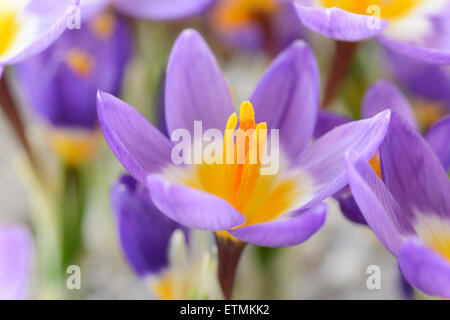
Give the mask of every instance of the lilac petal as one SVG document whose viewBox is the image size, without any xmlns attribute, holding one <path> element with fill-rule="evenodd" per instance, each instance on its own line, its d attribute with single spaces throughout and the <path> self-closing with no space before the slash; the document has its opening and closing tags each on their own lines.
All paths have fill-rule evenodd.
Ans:
<svg viewBox="0 0 450 320">
<path fill-rule="evenodd" d="M 377 237 L 390 252 L 397 255 L 402 245 L 401 234 L 410 234 L 414 231 L 408 221 L 403 218 L 401 209 L 383 183 L 372 169 L 365 159 L 361 158 L 356 152 L 352 151 L 347 155 L 346 162 L 348 179 L 354 197 L 365 219 Z"/>
<path fill-rule="evenodd" d="M 296 245 L 305 241 L 317 232 L 323 225 L 325 221 L 327 210 L 327 204 L 321 203 L 316 206 L 302 211 L 297 212 L 286 217 L 263 223 L 255 224 L 235 229 L 229 230 L 230 234 L 240 240 L 249 243 L 260 246 L 271 247 L 280 247 Z"/>
<path fill-rule="evenodd" d="M 195 30 L 189 29 L 182 32 L 174 44 L 166 72 L 165 105 L 166 122 L 170 133 L 174 130 L 181 128 L 187 129 L 193 132 L 194 121 L 201 120 L 204 130 L 214 128 L 224 130 L 229 117 L 234 111 L 229 89 L 216 61 L 216 60 L 202 36 Z"/>
<path fill-rule="evenodd" d="M 127 0 L 123 1 L 116 1 L 116 8 L 123 13 L 138 18 L 158 21 L 162 21 L 186 18 L 199 14 L 208 8 L 215 0 L 137 0 Z"/>
<path fill-rule="evenodd" d="M 422 138 L 418 132 L 410 127 L 400 116 L 394 113 L 391 120 L 390 128 L 386 137 L 381 146 L 381 163 L 383 179 L 391 192 L 404 211 L 406 216 L 411 220 L 415 219 L 416 215 L 436 215 L 442 218 L 450 218 L 450 182 L 444 169 L 439 160 L 424 138 Z"/>
<path fill-rule="evenodd" d="M 394 110 L 397 113 L 402 116 L 404 120 L 410 124 L 415 128 L 417 128 L 417 124 L 415 116 L 409 103 L 405 96 L 400 91 L 397 87 L 387 81 L 381 80 L 370 87 L 365 94 L 363 101 L 363 108 L 362 113 L 364 118 L 372 117 L 382 111 L 388 109 Z"/>
<path fill-rule="evenodd" d="M 25 9 L 24 9 L 29 16 L 27 22 L 30 22 L 32 16 L 36 23 L 33 27 L 33 36 L 28 38 L 26 42 L 24 42 L 16 48 L 12 54 L 6 54 L 0 61 L 0 65 L 14 64 L 40 52 L 44 50 L 52 43 L 63 33 L 67 26 L 67 23 L 73 13 L 69 8 L 74 8 L 79 5 L 79 0 L 60 0 L 56 1 L 50 0 L 31 0 Z"/>
<path fill-rule="evenodd" d="M 351 221 L 358 224 L 367 225 L 367 222 L 360 210 L 352 194 L 349 185 L 333 197 L 339 202 L 340 208 L 345 217 Z"/>
<path fill-rule="evenodd" d="M 173 220 L 189 228 L 196 229 L 217 231 L 230 229 L 246 222 L 245 217 L 235 209 L 225 200 L 211 194 L 186 186 L 180 184 L 172 183 L 157 175 L 150 175 L 147 179 L 147 186 L 153 203 L 165 214 Z"/>
<path fill-rule="evenodd" d="M 318 115 L 317 121 L 314 133 L 314 138 L 317 139 L 321 137 L 328 132 L 337 127 L 346 123 L 351 122 L 351 118 L 346 116 L 335 113 L 329 111 L 321 110 Z"/>
<path fill-rule="evenodd" d="M 124 175 L 112 186 L 111 195 L 112 206 L 117 220 L 117 224 L 120 241 L 123 252 L 134 271 L 140 276 L 145 276 L 149 274 L 154 274 L 159 272 L 168 266 L 168 250 L 170 239 L 174 231 L 181 228 L 187 234 L 187 230 L 171 220 L 157 209 L 151 201 L 145 188 L 130 176 Z"/>
<path fill-rule="evenodd" d="M 425 293 L 431 295 L 438 296 L 444 298 L 450 298 L 450 264 L 444 256 L 426 246 L 415 239 L 411 239 L 405 243 L 401 250 L 399 257 L 399 265 L 402 272 L 408 282 Z"/>
<path fill-rule="evenodd" d="M 400 42 L 389 39 L 385 37 L 378 37 L 378 39 L 383 45 L 392 50 L 398 53 L 421 62 L 438 65 L 450 65 L 450 49 L 442 49 L 438 48 L 424 47 L 412 44 Z"/>
<path fill-rule="evenodd" d="M 387 27 L 388 23 L 384 20 L 378 19 L 368 15 L 355 14 L 335 7 L 329 8 L 320 7 L 316 8 L 309 7 L 296 4 L 296 8 L 300 19 L 304 25 L 314 31 L 332 39 L 344 41 L 361 41 L 375 36 L 379 34 Z"/>
<path fill-rule="evenodd" d="M 426 138 L 427 141 L 438 157 L 443 165 L 444 168 L 447 172 L 450 168 L 450 116 L 448 116 L 443 119 L 437 123 L 432 126 L 427 133 Z"/>
<path fill-rule="evenodd" d="M 301 153 L 311 140 L 313 134 L 317 116 L 319 100 L 319 75 L 317 63 L 311 50 L 307 44 L 302 41 L 298 40 L 278 56 L 268 69 L 260 81 L 250 100 L 255 108 L 256 122 L 267 122 L 268 129 L 279 129 L 280 141 L 283 151 L 287 152 L 294 159 Z"/>
<path fill-rule="evenodd" d="M 0 300 L 22 299 L 24 295 L 24 291 L 28 280 L 31 251 L 31 236 L 25 228 L 18 226 L 8 226 L 0 228 Z"/>
<path fill-rule="evenodd" d="M 146 177 L 148 173 L 156 172 L 166 165 L 170 162 L 171 144 L 169 140 L 132 107 L 119 99 L 109 94 L 100 91 L 97 96 L 97 109 L 99 121 L 104 136 L 114 154 L 131 175 L 142 184 L 146 185 Z"/>
<path fill-rule="evenodd" d="M 385 111 L 370 119 L 357 121 L 343 125 L 332 130 L 319 139 L 305 150 L 300 156 L 298 162 L 294 162 L 295 166 L 301 170 L 306 172 L 313 179 L 311 187 L 314 191 L 314 197 L 308 205 L 313 205 L 331 196 L 342 189 L 347 183 L 347 178 L 345 172 L 345 155 L 349 150 L 353 149 L 362 155 L 364 159 L 369 160 L 376 152 L 387 131 L 390 117 L 390 111 Z"/>
<path fill-rule="evenodd" d="M 445 67 L 429 64 L 412 59 L 399 54 L 391 50 L 386 50 L 387 58 L 389 64 L 389 68 L 393 73 L 398 82 L 399 82 L 406 88 L 408 92 L 425 99 L 437 102 L 448 107 L 450 104 L 450 76 Z"/>
</svg>

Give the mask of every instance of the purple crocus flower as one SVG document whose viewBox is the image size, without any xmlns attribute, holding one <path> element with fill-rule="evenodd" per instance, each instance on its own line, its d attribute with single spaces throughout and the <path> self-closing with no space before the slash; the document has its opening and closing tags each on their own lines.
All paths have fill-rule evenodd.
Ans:
<svg viewBox="0 0 450 320">
<path fill-rule="evenodd" d="M 389 69 L 392 73 L 394 78 L 411 94 L 418 98 L 427 102 L 430 102 L 442 107 L 443 110 L 450 110 L 450 70 L 448 66 L 444 66 L 432 65 L 414 60 L 398 54 L 390 50 L 386 50 L 386 60 L 389 64 Z"/>
<path fill-rule="evenodd" d="M 0 69 L 6 65 L 14 64 L 42 51 L 58 38 L 65 29 L 73 12 L 72 7 L 78 5 L 79 0 L 61 0 L 57 1 L 47 0 L 0 0 L 0 39 L 2 39 L 0 45 Z"/>
<path fill-rule="evenodd" d="M 417 122 L 408 101 L 397 87 L 386 81 L 382 80 L 369 87 L 363 99 L 362 108 L 362 118 L 369 118 L 378 113 L 384 110 L 390 109 L 394 111 L 404 119 L 409 125 L 417 130 Z M 440 160 L 445 170 L 450 170 L 450 162 L 449 158 L 450 152 L 450 145 L 447 138 L 450 134 L 450 116 L 442 120 L 431 127 L 426 135 L 426 139 Z M 356 203 L 349 188 L 346 187 L 334 196 L 339 202 L 342 213 L 351 221 L 362 224 L 367 224 Z M 337 126 L 350 121 L 348 118 L 328 111 L 320 111 L 318 119 L 318 124 L 316 127 L 315 137 L 318 138 L 324 133 Z M 370 163 L 381 179 L 382 174 L 379 157 L 377 154 Z"/>
<path fill-rule="evenodd" d="M 22 299 L 24 296 L 29 273 L 31 250 L 31 237 L 25 228 L 18 226 L 2 226 L 0 229 L 0 299 L 5 300 L 11 300 Z"/>
<path fill-rule="evenodd" d="M 210 24 L 217 35 L 231 45 L 246 49 L 257 50 L 263 49 L 268 51 L 273 54 L 277 54 L 295 40 L 304 37 L 303 27 L 298 19 L 294 6 L 291 0 L 220 0 L 215 2 L 210 11 L 209 18 Z"/>
<path fill-rule="evenodd" d="M 321 202 L 347 185 L 344 160 L 347 150 L 355 149 L 370 160 L 384 137 L 388 127 L 390 112 L 386 111 L 370 119 L 351 123 L 331 131 L 313 144 L 309 145 L 313 134 L 318 110 L 319 88 L 318 67 L 310 49 L 302 40 L 294 43 L 277 57 L 263 76 L 248 103 L 244 102 L 240 108 L 239 125 L 240 129 L 257 128 L 279 129 L 281 167 L 275 175 L 261 175 L 259 161 L 255 166 L 207 164 L 177 166 L 171 161 L 172 143 L 131 106 L 107 93 L 98 92 L 98 111 L 100 124 L 106 140 L 117 158 L 133 177 L 148 188 L 152 200 L 156 207 L 173 220 L 189 228 L 228 232 L 218 234 L 236 238 L 242 241 L 263 246 L 276 247 L 300 244 L 320 229 L 324 222 L 327 206 Z M 166 74 L 165 97 L 165 110 L 167 127 L 171 135 L 177 129 L 182 128 L 194 134 L 195 120 L 201 120 L 203 128 L 235 131 L 238 121 L 228 87 L 213 55 L 202 37 L 194 30 L 186 30 L 178 38 L 172 50 Z"/>
<path fill-rule="evenodd" d="M 131 0 L 82 0 L 81 5 L 83 10 L 86 10 L 87 14 L 91 14 L 96 13 L 104 9 L 109 5 L 112 5 L 120 12 L 127 15 L 138 18 L 156 21 L 163 21 L 187 18 L 199 14 L 208 8 L 215 0 Z"/>
<path fill-rule="evenodd" d="M 113 185 L 111 193 L 111 198 L 113 210 L 115 214 L 120 241 L 123 252 L 127 260 L 135 272 L 142 277 L 159 273 L 163 270 L 168 267 L 168 256 L 169 242 L 172 235 L 175 230 L 180 229 L 185 233 L 187 239 L 188 234 L 187 229 L 181 226 L 170 219 L 159 211 L 152 202 L 145 187 L 139 183 L 129 175 L 124 175 Z"/>
<path fill-rule="evenodd" d="M 335 40 L 355 42 L 375 37 L 385 46 L 403 55 L 425 62 L 433 64 L 450 64 L 450 26 L 449 22 L 450 12 L 450 1 L 446 0 L 413 1 L 397 0 L 392 1 L 370 0 L 359 1 L 345 0 L 299 0 L 296 5 L 299 17 L 305 26 L 325 36 Z"/>
<path fill-rule="evenodd" d="M 41 119 L 53 129 L 50 138 L 52 148 L 70 163 L 77 164 L 87 158 L 97 147 L 96 140 L 98 123 L 96 109 L 96 93 L 99 88 L 118 94 L 122 81 L 126 64 L 131 55 L 131 37 L 124 20 L 117 17 L 112 13 L 106 12 L 95 16 L 83 24 L 81 30 L 71 30 L 64 33 L 56 42 L 43 52 L 17 65 L 15 69 L 18 86 L 24 94 L 26 105 L 30 106 Z"/>
<path fill-rule="evenodd" d="M 380 153 L 384 183 L 369 166 L 366 160 L 361 158 L 356 152 L 350 152 L 346 160 L 350 187 L 357 203 L 369 225 L 378 238 L 389 251 L 398 258 L 399 266 L 403 274 L 409 283 L 427 294 L 450 299 L 450 182 L 439 160 L 424 138 L 398 115 L 394 112 L 391 119 L 390 128 L 382 144 Z"/>
</svg>

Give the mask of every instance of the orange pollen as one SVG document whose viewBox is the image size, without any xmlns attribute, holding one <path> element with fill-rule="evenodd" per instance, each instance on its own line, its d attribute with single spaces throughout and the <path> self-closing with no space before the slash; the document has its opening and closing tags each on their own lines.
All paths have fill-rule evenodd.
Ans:
<svg viewBox="0 0 450 320">
<path fill-rule="evenodd" d="M 89 77 L 93 71 L 94 65 L 94 58 L 88 53 L 80 49 L 76 48 L 68 51 L 66 55 L 66 63 L 72 71 L 80 77 L 85 78 Z"/>
<path fill-rule="evenodd" d="M 90 27 L 91 29 L 97 37 L 105 41 L 109 39 L 115 31 L 117 23 L 117 20 L 114 14 L 108 11 L 100 14 L 91 22 Z"/>
</svg>

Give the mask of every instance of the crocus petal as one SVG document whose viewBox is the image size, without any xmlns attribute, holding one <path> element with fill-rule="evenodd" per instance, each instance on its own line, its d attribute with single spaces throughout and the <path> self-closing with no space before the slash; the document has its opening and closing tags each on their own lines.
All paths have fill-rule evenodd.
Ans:
<svg viewBox="0 0 450 320">
<path fill-rule="evenodd" d="M 236 210 L 225 200 L 211 194 L 182 185 L 170 182 L 158 175 L 150 175 L 147 179 L 147 185 L 151 199 L 156 206 L 171 219 L 189 228 L 196 229 L 217 231 L 230 229 L 246 222 L 245 217 Z"/>
<path fill-rule="evenodd" d="M 430 64 L 422 62 L 406 57 L 391 50 L 386 50 L 387 59 L 389 63 L 389 68 L 393 73 L 398 82 L 402 84 L 410 93 L 425 99 L 437 102 L 448 107 L 450 104 L 450 75 L 448 71 L 445 67 Z"/>
<path fill-rule="evenodd" d="M 367 221 L 366 221 L 353 196 L 351 190 L 349 186 L 347 186 L 337 194 L 334 197 L 339 203 L 340 208 L 345 217 L 351 221 L 358 224 L 367 225 Z"/>
<path fill-rule="evenodd" d="M 171 144 L 169 140 L 143 117 L 137 110 L 119 99 L 107 93 L 99 92 L 97 96 L 97 109 L 100 125 L 106 140 L 114 154 L 131 175 L 142 184 L 146 185 L 146 177 L 148 173 L 156 172 L 170 162 Z"/>
<path fill-rule="evenodd" d="M 22 40 L 13 45 L 10 51 L 0 58 L 0 65 L 14 64 L 27 58 L 44 50 L 64 32 L 74 12 L 74 8 L 79 5 L 79 0 L 61 0 L 57 1 L 49 0 L 31 0 L 23 10 L 27 16 L 24 22 L 23 31 L 27 33 L 31 32 L 33 36 L 24 36 Z"/>
<path fill-rule="evenodd" d="M 413 129 L 398 115 L 394 113 L 391 119 L 391 124 L 387 135 L 381 146 L 381 163 L 383 179 L 391 192 L 404 211 L 406 216 L 411 220 L 415 219 L 416 215 L 426 215 L 424 216 L 436 215 L 442 218 L 450 218 L 450 182 L 444 169 L 439 160 L 426 141 L 417 131 Z"/>
<path fill-rule="evenodd" d="M 314 195 L 308 205 L 314 205 L 341 190 L 347 183 L 347 178 L 345 172 L 345 155 L 349 150 L 354 149 L 363 156 L 363 158 L 369 160 L 376 152 L 387 131 L 390 117 L 390 111 L 385 111 L 370 119 L 357 121 L 343 125 L 332 130 L 319 139 L 305 150 L 300 156 L 298 162 L 294 162 L 295 166 L 309 175 L 312 179 L 312 184 L 310 187 L 314 191 Z"/>
<path fill-rule="evenodd" d="M 397 255 L 402 245 L 401 234 L 413 234 L 413 230 L 409 222 L 402 217 L 402 212 L 400 207 L 387 189 L 382 181 L 371 168 L 369 164 L 356 153 L 352 151 L 347 155 L 346 162 L 348 179 L 354 197 L 365 219 L 377 237 L 390 252 Z"/>
<path fill-rule="evenodd" d="M 443 165 L 444 168 L 447 172 L 450 168 L 450 116 L 448 116 L 443 119 L 431 127 L 427 133 L 426 138 L 427 141 L 438 157 Z"/>
<path fill-rule="evenodd" d="M 321 110 L 318 115 L 317 121 L 314 133 L 314 138 L 317 139 L 321 137 L 328 132 L 336 127 L 348 123 L 352 119 L 346 116 L 335 113 L 329 111 Z"/>
<path fill-rule="evenodd" d="M 195 30 L 188 29 L 182 32 L 175 43 L 170 56 L 166 74 L 165 105 L 166 122 L 170 133 L 174 130 L 181 128 L 187 129 L 193 132 L 194 121 L 201 120 L 204 129 L 215 129 L 224 130 L 228 118 L 234 111 L 229 89 L 220 70 L 216 60 L 202 36 Z"/>
<path fill-rule="evenodd" d="M 254 104 L 256 120 L 258 122 L 267 122 L 268 129 L 278 129 L 283 150 L 293 158 L 297 157 L 309 143 L 312 137 L 316 121 L 319 102 L 319 74 L 316 60 L 311 50 L 307 44 L 299 40 L 294 43 L 282 53 L 270 66 L 260 81 L 250 101 Z"/>
<path fill-rule="evenodd" d="M 180 229 L 187 233 L 187 230 L 171 220 L 157 209 L 151 201 L 144 187 L 131 177 L 126 175 L 120 178 L 118 182 L 113 185 L 111 192 L 111 198 L 116 219 L 120 241 L 123 252 L 132 268 L 138 275 L 143 276 L 159 272 L 168 266 L 168 249 L 170 238 L 175 230 Z"/>
<path fill-rule="evenodd" d="M 245 242 L 260 246 L 273 247 L 280 247 L 296 245 L 305 241 L 318 231 L 323 225 L 325 221 L 327 210 L 327 204 L 321 203 L 316 206 L 290 215 L 288 216 L 264 223 L 256 224 L 234 229 L 229 231 L 231 235 Z"/>
<path fill-rule="evenodd" d="M 404 244 L 399 256 L 399 265 L 402 272 L 408 282 L 425 293 L 431 295 L 438 296 L 444 298 L 450 298 L 450 263 L 440 254 L 424 245 L 417 240 L 411 239 Z"/>
<path fill-rule="evenodd" d="M 137 18 L 161 21 L 186 18 L 200 13 L 207 9 L 209 5 L 211 5 L 214 0 L 152 0 L 120 0 L 116 2 L 116 8 L 123 13 Z"/>
<path fill-rule="evenodd" d="M 450 65 L 450 49 L 439 48 L 435 48 L 411 44 L 397 41 L 389 39 L 385 37 L 378 37 L 379 41 L 388 48 L 398 53 L 421 62 L 438 65 Z"/>
<path fill-rule="evenodd" d="M 335 7 L 331 8 L 325 8 L 321 7 L 315 8 L 296 4 L 296 8 L 300 19 L 304 25 L 314 31 L 332 39 L 344 41 L 360 41 L 378 35 L 385 29 L 388 24 L 386 21 L 367 15 L 355 14 Z"/>
<path fill-rule="evenodd" d="M 362 113 L 364 118 L 372 117 L 382 111 L 388 109 L 394 110 L 397 113 L 403 117 L 403 119 L 417 129 L 417 123 L 411 107 L 407 99 L 400 91 L 397 87 L 390 83 L 382 80 L 371 86 L 367 91 L 363 99 L 363 106 Z"/>
<path fill-rule="evenodd" d="M 15 299 L 22 299 L 23 297 L 28 277 L 29 269 L 29 261 L 31 253 L 31 238 L 27 230 L 22 227 L 16 226 L 0 227 L 0 299 Z"/>
</svg>

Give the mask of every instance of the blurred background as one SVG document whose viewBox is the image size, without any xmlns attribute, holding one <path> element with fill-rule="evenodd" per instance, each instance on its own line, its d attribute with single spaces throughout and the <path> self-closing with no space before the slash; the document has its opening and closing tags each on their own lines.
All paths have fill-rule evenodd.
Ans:
<svg viewBox="0 0 450 320">
<path fill-rule="evenodd" d="M 95 80 L 136 108 L 154 124 L 161 127 L 164 73 L 172 45 L 181 31 L 188 27 L 198 29 L 212 49 L 231 88 L 235 106 L 248 99 L 262 74 L 275 56 L 295 39 L 302 39 L 312 46 L 320 67 L 322 92 L 333 66 L 336 47 L 334 41 L 313 33 L 302 26 L 289 3 L 278 11 L 258 9 L 263 16 L 255 15 L 245 21 L 252 25 L 243 31 L 228 20 L 226 10 L 217 3 L 195 17 L 158 22 L 134 18 L 109 6 L 84 18 L 81 30 L 68 30 L 47 51 L 18 65 L 8 68 L 5 73 L 24 124 L 26 135 L 45 178 L 40 180 L 3 113 L 0 117 L 0 160 L 0 224 L 15 223 L 27 225 L 35 237 L 32 271 L 25 297 L 33 299 L 60 298 L 104 299 L 157 299 L 148 283 L 137 276 L 125 259 L 119 241 L 115 217 L 110 202 L 110 188 L 124 170 L 105 143 L 95 118 L 95 90 L 83 89 L 83 83 L 77 88 L 76 79 L 69 83 L 76 89 L 48 98 L 58 90 L 63 91 L 63 81 L 53 74 L 58 52 L 66 50 L 66 44 L 77 40 L 98 64 L 122 50 L 125 41 L 130 52 L 118 54 L 117 59 L 123 59 L 123 74 L 105 64 L 99 72 L 106 78 L 120 78 L 113 85 L 100 79 Z M 396 261 L 379 242 L 368 227 L 351 222 L 343 216 L 336 200 L 329 199 L 330 210 L 324 227 L 309 240 L 299 246 L 276 249 L 260 248 L 248 245 L 239 266 L 234 297 L 239 299 L 405 299 L 409 295 L 403 288 Z M 377 79 L 386 79 L 400 87 L 409 100 L 423 132 L 449 111 L 450 97 L 449 90 L 431 87 L 427 90 L 415 90 L 413 78 L 421 79 L 421 73 L 427 66 L 398 56 L 377 44 L 374 39 L 361 43 L 328 110 L 356 119 L 360 119 L 360 105 L 365 92 Z M 79 205 L 83 213 L 79 229 L 82 244 L 76 259 L 81 269 L 81 290 L 56 289 L 64 284 L 67 273 L 55 278 L 51 267 L 47 266 L 56 247 L 50 229 L 55 226 L 52 217 Z M 89 32 L 89 23 L 101 18 L 119 21 L 125 33 L 112 50 L 105 53 L 82 35 L 69 35 Z M 367 289 L 368 268 L 371 264 L 381 268 L 381 290 Z M 91 147 L 65 150 L 66 132 L 77 132 L 76 139 L 89 139 Z M 52 102 L 57 109 L 65 99 L 64 94 L 73 95 L 74 116 L 51 111 Z M 71 60 L 73 73 L 86 72 L 86 58 L 79 51 Z M 450 70 L 446 67 L 433 67 L 445 80 L 450 80 Z M 111 32 L 111 21 L 97 22 L 101 32 Z M 91 108 L 94 119 L 92 125 L 83 113 L 82 108 Z M 75 196 L 69 194 L 68 181 L 75 181 Z M 88 103 L 78 97 L 90 94 Z M 404 64 L 408 74 L 397 67 Z M 212 238 L 207 232 L 195 231 Z M 74 171 L 78 178 L 70 180 Z"/>
</svg>

